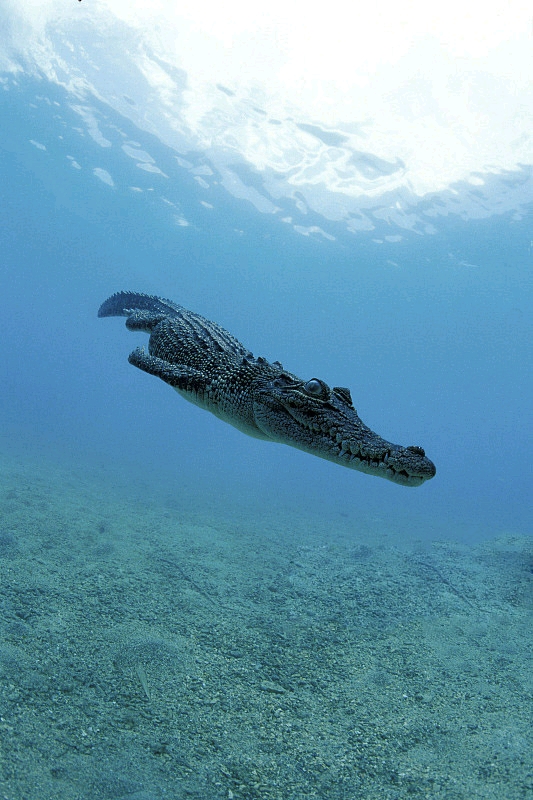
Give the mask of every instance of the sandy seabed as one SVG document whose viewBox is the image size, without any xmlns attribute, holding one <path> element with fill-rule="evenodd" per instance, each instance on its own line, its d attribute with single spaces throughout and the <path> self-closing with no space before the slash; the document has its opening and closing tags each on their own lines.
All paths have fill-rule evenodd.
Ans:
<svg viewBox="0 0 533 800">
<path fill-rule="evenodd" d="M 348 523 L 308 519 L 303 511 L 282 509 L 251 513 L 249 509 L 218 513 L 216 499 L 204 504 L 193 494 L 157 499 L 90 470 L 72 470 L 5 456 L 0 459 L 0 799 L 5 800 L 179 800 L 183 798 L 253 800 L 395 800 L 399 798 L 445 800 L 533 799 L 533 541 L 509 535 L 472 547 L 444 541 L 400 547 L 381 533 L 378 519 L 348 530 Z"/>
</svg>

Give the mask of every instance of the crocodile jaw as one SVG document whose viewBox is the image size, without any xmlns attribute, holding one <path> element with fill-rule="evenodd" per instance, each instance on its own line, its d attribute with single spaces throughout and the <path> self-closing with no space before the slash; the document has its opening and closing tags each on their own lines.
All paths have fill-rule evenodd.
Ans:
<svg viewBox="0 0 533 800">
<path fill-rule="evenodd" d="M 425 456 L 424 450 L 419 447 L 405 447 L 388 442 L 375 433 L 362 422 L 354 408 L 323 384 L 325 390 L 329 392 L 327 399 L 310 398 L 301 386 L 281 386 L 279 381 L 271 381 L 260 391 L 254 393 L 254 416 L 257 426 L 270 440 L 286 444 L 347 467 L 392 481 L 403 486 L 418 486 L 436 475 L 435 465 Z"/>
</svg>

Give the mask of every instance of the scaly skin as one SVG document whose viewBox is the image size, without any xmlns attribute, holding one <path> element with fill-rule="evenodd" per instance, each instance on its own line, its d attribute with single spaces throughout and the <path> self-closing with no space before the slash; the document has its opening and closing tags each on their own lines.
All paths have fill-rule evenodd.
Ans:
<svg viewBox="0 0 533 800">
<path fill-rule="evenodd" d="M 168 300 L 137 293 L 120 292 L 107 299 L 99 309 L 98 317 L 125 316 L 129 330 L 141 330 L 150 334 L 148 353 L 140 347 L 129 356 L 130 363 L 168 383 L 186 399 L 207 410 L 251 436 L 292 446 L 336 463 L 407 486 L 418 486 L 435 475 L 435 466 L 418 446 L 404 447 L 385 441 L 362 422 L 353 406 L 349 389 L 337 387 L 331 388 L 317 377 L 306 381 L 283 369 L 281 364 L 254 357 L 239 341 L 217 324 Z"/>
</svg>

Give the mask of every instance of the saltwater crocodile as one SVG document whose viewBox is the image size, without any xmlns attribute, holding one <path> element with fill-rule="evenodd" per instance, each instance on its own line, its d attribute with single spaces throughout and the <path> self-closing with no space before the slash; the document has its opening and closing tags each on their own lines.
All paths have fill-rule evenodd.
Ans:
<svg viewBox="0 0 533 800">
<path fill-rule="evenodd" d="M 349 389 L 340 387 L 331 388 L 319 378 L 303 380 L 284 369 L 281 363 L 254 356 L 235 338 L 219 325 L 169 300 L 138 293 L 119 292 L 107 299 L 99 309 L 98 317 L 125 316 L 127 329 L 135 331 L 139 330 L 150 334 L 148 353 L 140 347 L 129 355 L 129 363 L 165 381 L 187 400 L 207 410 L 250 436 L 286 444 L 339 464 L 407 486 L 418 486 L 435 475 L 435 467 L 419 446 L 405 447 L 390 443 L 376 434 L 361 421 L 353 405 Z"/>
</svg>

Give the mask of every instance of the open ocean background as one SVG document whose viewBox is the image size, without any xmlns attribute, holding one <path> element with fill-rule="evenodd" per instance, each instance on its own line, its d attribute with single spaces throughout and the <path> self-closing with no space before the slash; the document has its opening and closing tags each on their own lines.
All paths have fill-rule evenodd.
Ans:
<svg viewBox="0 0 533 800">
<path fill-rule="evenodd" d="M 3 309 L 0 409 L 0 497 L 1 617 L 0 795 L 7 800 L 61 798 L 150 800 L 164 798 L 386 798 L 533 798 L 532 678 L 533 546 L 532 542 L 533 248 L 532 160 L 479 181 L 457 181 L 442 200 L 437 191 L 417 202 L 394 188 L 350 229 L 345 217 L 318 213 L 298 192 L 268 196 L 258 171 L 227 157 L 236 184 L 222 178 L 208 150 L 176 148 L 87 90 L 85 94 L 22 62 L 18 70 L 4 69 L 0 95 L 0 285 Z M 121 289 L 167 297 L 224 326 L 254 352 L 302 376 L 349 388 L 362 421 L 391 442 L 421 445 L 437 467 L 436 477 L 416 490 L 399 487 L 288 448 L 252 439 L 179 398 L 168 386 L 129 366 L 126 355 L 147 337 L 126 332 L 123 320 L 96 319 L 100 302 Z M 358 154 L 368 180 L 387 178 L 385 161 Z M 322 144 L 335 147 L 341 140 L 322 130 Z"/>
</svg>

